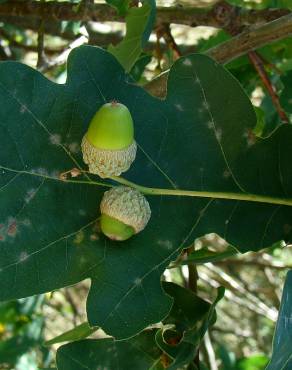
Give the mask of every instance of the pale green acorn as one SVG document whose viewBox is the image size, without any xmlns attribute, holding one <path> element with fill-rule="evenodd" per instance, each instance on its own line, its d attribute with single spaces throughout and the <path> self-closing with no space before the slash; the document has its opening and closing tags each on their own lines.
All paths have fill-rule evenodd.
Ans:
<svg viewBox="0 0 292 370">
<path fill-rule="evenodd" d="M 134 127 L 132 118 L 128 109 L 124 104 L 113 102 L 104 104 L 97 112 L 91 121 L 87 132 L 84 136 L 81 144 L 84 162 L 89 165 L 89 173 L 97 174 L 104 179 L 112 176 L 118 176 L 129 169 L 136 156 L 137 146 L 134 137 Z"/>
<path fill-rule="evenodd" d="M 110 239 L 118 241 L 123 241 L 128 239 L 135 234 L 137 234 L 145 228 L 151 216 L 151 210 L 148 202 L 144 196 L 138 191 L 129 187 L 123 186 L 118 186 L 104 193 L 100 206 L 101 215 L 100 222 L 101 231 Z"/>
</svg>

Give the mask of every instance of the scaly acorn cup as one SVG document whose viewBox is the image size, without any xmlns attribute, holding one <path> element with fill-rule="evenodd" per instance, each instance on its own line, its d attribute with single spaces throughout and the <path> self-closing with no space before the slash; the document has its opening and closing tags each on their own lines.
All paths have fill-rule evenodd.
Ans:
<svg viewBox="0 0 292 370">
<path fill-rule="evenodd" d="M 84 136 L 81 144 L 84 162 L 89 165 L 89 173 L 97 174 L 103 178 L 114 176 L 118 176 L 123 172 L 127 171 L 136 157 L 137 146 L 134 137 L 134 127 L 132 118 L 128 109 L 125 105 L 115 102 L 111 102 L 103 105 L 97 112 L 91 121 L 87 132 Z"/>
<path fill-rule="evenodd" d="M 151 211 L 149 204 L 145 197 L 138 191 L 129 187 L 123 186 L 118 186 L 104 193 L 100 206 L 101 213 L 100 224 L 102 232 L 109 238 L 113 240 L 120 241 L 127 240 L 133 235 L 138 233 L 144 229 L 150 219 Z"/>
</svg>

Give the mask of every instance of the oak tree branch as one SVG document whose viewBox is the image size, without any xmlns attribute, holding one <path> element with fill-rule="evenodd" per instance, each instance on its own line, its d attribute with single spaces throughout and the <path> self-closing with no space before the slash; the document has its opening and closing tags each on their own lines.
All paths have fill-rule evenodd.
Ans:
<svg viewBox="0 0 292 370">
<path fill-rule="evenodd" d="M 100 22 L 109 21 L 124 21 L 123 17 L 117 15 L 115 9 L 105 4 L 93 4 L 89 2 L 84 2 L 78 5 L 67 1 L 62 2 L 52 1 L 44 3 L 35 1 L 25 1 L 9 0 L 11 1 L 0 4 L 0 16 L 28 17 L 31 19 L 40 19 L 60 21 L 96 21 Z M 225 8 L 228 10 L 228 5 L 225 1 L 219 1 L 215 6 L 203 8 L 191 7 L 157 7 L 157 23 L 176 23 L 191 26 L 210 26 L 222 28 L 222 16 L 225 17 L 224 9 L 224 4 L 227 5 Z M 276 19 L 291 12 L 287 9 L 276 9 L 248 10 L 237 7 L 233 7 L 235 10 L 233 16 L 233 22 L 235 18 L 244 26 L 266 22 Z"/>
<path fill-rule="evenodd" d="M 221 44 L 208 50 L 206 54 L 214 59 L 221 64 L 225 64 L 249 52 L 265 45 L 290 36 L 292 35 L 292 13 L 275 20 L 262 25 L 254 26 L 247 29 L 240 34 Z M 166 87 L 166 83 L 168 71 L 165 72 L 153 80 L 144 87 L 152 94 L 160 97 L 165 95 Z"/>
</svg>

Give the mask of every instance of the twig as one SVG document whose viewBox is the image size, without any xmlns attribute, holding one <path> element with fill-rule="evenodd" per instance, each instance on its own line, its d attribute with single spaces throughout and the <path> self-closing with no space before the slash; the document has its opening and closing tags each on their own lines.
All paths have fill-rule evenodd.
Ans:
<svg viewBox="0 0 292 370">
<path fill-rule="evenodd" d="M 10 48 L 6 46 L 4 46 L 0 44 L 0 60 L 7 60 L 12 59 L 12 54 Z"/>
<path fill-rule="evenodd" d="M 119 31 L 104 34 L 95 31 L 90 22 L 87 30 L 89 34 L 89 40 L 91 44 L 100 45 L 107 45 L 110 43 L 116 44 L 122 40 L 122 33 Z M 79 36 L 70 29 L 62 27 L 62 23 L 58 21 L 46 20 L 44 26 L 44 30 L 45 34 L 47 34 L 60 37 L 66 40 L 73 41 Z M 7 24 L 13 25 L 26 30 L 31 30 L 38 33 L 39 27 L 39 19 L 30 19 L 26 17 L 1 16 L 0 19 L 3 22 Z M 3 29 L 0 30 L 3 31 Z"/>
<path fill-rule="evenodd" d="M 178 46 L 175 41 L 174 37 L 173 37 L 171 32 L 170 25 L 166 23 L 164 23 L 159 26 L 158 27 L 157 33 L 158 33 L 160 37 L 163 37 L 166 43 L 171 50 L 173 50 L 174 54 L 174 59 L 178 59 L 182 54 Z"/>
<path fill-rule="evenodd" d="M 42 17 L 40 25 L 38 32 L 37 47 L 37 52 L 38 56 L 37 61 L 37 68 L 40 69 L 46 64 L 46 60 L 44 52 L 44 26 L 45 22 L 43 18 L 44 17 Z M 46 0 L 41 0 L 41 4 L 42 2 L 44 4 Z"/>
<path fill-rule="evenodd" d="M 257 297 L 255 296 L 237 281 L 227 274 L 221 269 L 217 267 L 210 263 L 208 263 L 203 266 L 218 276 L 218 281 L 223 282 L 225 286 L 227 286 L 229 290 L 238 293 L 242 294 L 249 303 L 255 306 L 268 317 L 275 322 L 277 315 L 277 310 L 273 307 L 269 307 L 264 303 Z"/>
<path fill-rule="evenodd" d="M 161 44 L 160 40 L 162 36 L 159 29 L 157 29 L 156 32 L 156 41 L 154 50 L 154 54 L 157 60 L 157 65 L 155 69 L 158 73 L 162 71 L 161 64 L 161 62 L 163 58 L 163 54 L 161 46 Z"/>
<path fill-rule="evenodd" d="M 213 346 L 210 338 L 209 331 L 207 331 L 204 337 L 204 343 L 208 357 L 208 361 L 210 366 L 210 370 L 218 370 L 217 364 L 216 362 L 216 358 Z"/>
<path fill-rule="evenodd" d="M 279 98 L 272 84 L 266 71 L 262 60 L 259 56 L 257 52 L 251 50 L 248 54 L 249 59 L 253 65 L 259 76 L 263 84 L 266 88 L 271 98 L 272 102 L 280 117 L 283 122 L 288 123 L 289 123 L 289 119 L 285 112 L 281 106 L 280 103 Z"/>
<path fill-rule="evenodd" d="M 64 293 L 65 296 L 71 307 L 73 314 L 73 318 L 74 326 L 78 325 L 77 324 L 77 319 L 80 315 L 79 308 L 78 310 L 78 306 L 75 302 L 73 298 L 69 289 L 71 288 L 65 288 Z"/>
<path fill-rule="evenodd" d="M 292 265 L 288 265 L 272 263 L 264 262 L 256 260 L 233 259 L 231 259 L 229 258 L 227 261 L 219 261 L 212 263 L 215 265 L 235 265 L 233 264 L 246 265 L 257 266 L 265 268 L 269 268 L 273 269 L 278 270 L 292 269 Z"/>
<path fill-rule="evenodd" d="M 195 264 L 189 264 L 188 267 L 188 288 L 196 294 L 197 294 L 198 286 L 198 277 L 199 279 L 197 268 Z M 196 355 L 194 359 L 194 362 L 198 370 L 200 370 L 200 348 L 198 348 Z M 195 249 L 195 244 L 194 244 L 189 248 L 187 250 L 187 255 L 191 254 Z"/>
<path fill-rule="evenodd" d="M 22 49 L 26 51 L 37 52 L 38 50 L 38 46 L 32 45 L 27 45 L 20 42 L 14 39 L 13 38 L 10 34 L 3 29 L 0 29 L 0 36 L 5 39 L 9 42 L 9 46 Z M 53 48 L 45 47 L 44 49 L 45 53 L 49 55 L 53 55 L 58 54 L 64 50 L 64 48 Z"/>
<path fill-rule="evenodd" d="M 212 57 L 220 63 L 224 64 L 250 51 L 263 46 L 269 43 L 288 37 L 292 34 L 292 14 L 289 14 L 278 19 L 265 24 L 249 28 L 237 36 L 213 48 L 208 50 L 206 54 Z"/>
<path fill-rule="evenodd" d="M 226 334 L 243 337 L 244 338 L 250 338 L 252 335 L 252 333 L 247 331 L 245 332 L 243 332 L 241 331 L 236 328 L 233 329 L 235 330 L 230 330 L 222 328 L 218 326 L 215 326 L 212 328 L 212 332 L 216 332 L 216 331 L 221 333 Z"/>
<path fill-rule="evenodd" d="M 71 50 L 86 43 L 87 43 L 87 37 L 83 36 L 81 36 L 78 38 L 73 42 L 56 58 L 52 61 L 51 62 L 47 62 L 45 66 L 43 66 L 39 69 L 43 72 L 46 72 L 51 69 L 57 66 L 59 66 L 65 63 L 66 63 L 68 56 Z"/>
<path fill-rule="evenodd" d="M 38 56 L 37 61 L 37 68 L 40 69 L 45 65 L 45 61 L 44 46 L 44 26 L 43 28 L 44 21 L 42 21 L 41 24 L 38 34 L 37 45 L 37 52 Z"/>
<path fill-rule="evenodd" d="M 196 295 L 197 294 L 197 290 L 198 288 L 197 283 L 199 276 L 198 278 L 198 274 L 197 269 L 195 264 L 188 264 L 188 274 L 189 272 L 188 281 L 188 285 L 189 289 L 193 291 Z M 187 255 L 191 254 L 194 250 L 194 248 L 192 245 L 187 251 Z"/>
<path fill-rule="evenodd" d="M 239 297 L 236 295 L 231 290 L 227 289 L 225 293 L 225 298 L 231 300 L 241 306 L 245 307 L 251 311 L 257 314 L 261 315 L 270 319 L 271 321 L 276 322 L 277 316 L 277 312 L 273 310 L 267 310 L 269 311 L 264 310 L 256 304 L 245 298 L 243 299 Z M 218 288 L 221 284 L 222 286 L 222 280 L 220 283 L 216 280 L 211 278 L 205 273 L 202 271 L 200 271 L 200 279 L 201 279 L 209 284 L 215 288 Z"/>
</svg>

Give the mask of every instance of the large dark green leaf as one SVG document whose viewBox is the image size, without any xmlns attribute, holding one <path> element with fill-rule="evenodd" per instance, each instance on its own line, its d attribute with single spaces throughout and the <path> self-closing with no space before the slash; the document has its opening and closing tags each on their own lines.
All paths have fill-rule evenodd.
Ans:
<svg viewBox="0 0 292 370">
<path fill-rule="evenodd" d="M 79 144 L 92 116 L 103 103 L 115 99 L 127 105 L 134 118 L 139 149 L 136 160 L 126 177 L 147 186 L 241 193 L 248 192 L 265 195 L 291 198 L 292 169 L 290 164 L 292 135 L 292 126 L 283 125 L 268 139 L 256 139 L 250 133 L 256 122 L 252 106 L 236 80 L 217 63 L 205 56 L 194 55 L 178 60 L 170 71 L 167 100 L 163 101 L 151 97 L 142 89 L 133 85 L 113 56 L 101 49 L 82 46 L 71 53 L 68 64 L 68 82 L 64 85 L 53 84 L 34 70 L 15 62 L 5 62 L 0 65 L 0 134 L 2 139 L 0 154 L 0 224 L 0 299 L 5 300 L 32 295 L 70 285 L 89 277 L 92 283 L 87 302 L 88 319 L 91 326 L 100 326 L 108 333 L 118 338 L 125 338 L 133 335 L 152 323 L 162 320 L 170 310 L 172 299 L 161 290 L 160 276 L 170 262 L 197 237 L 209 232 L 217 232 L 242 252 L 264 248 L 279 240 L 291 240 L 292 209 L 288 206 L 233 200 L 164 196 L 148 197 L 152 211 L 152 217 L 146 229 L 128 241 L 121 243 L 109 241 L 98 232 L 99 203 L 105 188 L 94 184 L 85 176 L 66 182 L 59 180 L 59 174 L 74 167 L 83 167 Z"/>
<path fill-rule="evenodd" d="M 273 351 L 271 360 L 265 370 L 291 370 L 292 366 L 292 270 L 290 270 L 287 275 L 284 287 L 279 314 L 273 341 Z"/>
<path fill-rule="evenodd" d="M 126 370 L 130 369 L 147 370 L 151 368 L 159 359 L 161 352 L 156 346 L 154 339 L 154 330 L 143 332 L 137 336 L 126 341 L 116 341 L 112 339 L 86 340 L 70 343 L 59 348 L 57 355 L 57 364 L 58 370 L 77 370 L 90 369 L 90 370 L 102 368 L 103 369 L 115 369 Z"/>
</svg>

